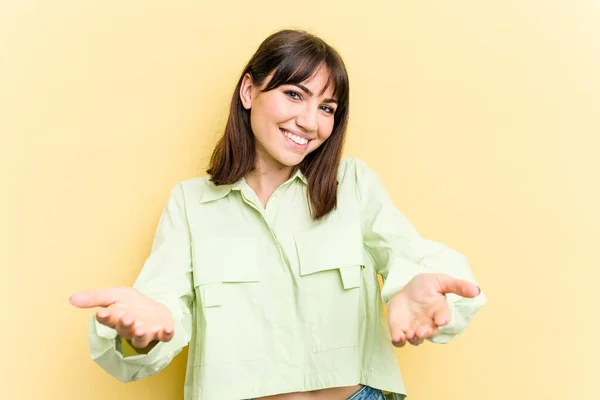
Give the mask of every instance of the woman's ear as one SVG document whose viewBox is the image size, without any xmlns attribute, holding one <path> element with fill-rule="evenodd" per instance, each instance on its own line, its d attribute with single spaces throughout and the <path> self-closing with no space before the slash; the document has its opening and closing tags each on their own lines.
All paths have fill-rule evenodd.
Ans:
<svg viewBox="0 0 600 400">
<path fill-rule="evenodd" d="M 240 93 L 239 93 L 242 104 L 244 108 L 248 110 L 251 109 L 252 104 L 252 100 L 254 88 L 253 86 L 252 77 L 250 73 L 246 73 L 243 78 L 240 88 Z"/>
</svg>

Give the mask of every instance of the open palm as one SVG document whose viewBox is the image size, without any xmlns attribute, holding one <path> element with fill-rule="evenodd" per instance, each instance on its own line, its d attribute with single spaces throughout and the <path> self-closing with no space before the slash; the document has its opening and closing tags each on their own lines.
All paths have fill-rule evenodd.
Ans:
<svg viewBox="0 0 600 400">
<path fill-rule="evenodd" d="M 160 341 L 167 342 L 173 338 L 173 321 L 172 314 L 166 306 L 144 295 L 132 287 L 119 287 L 98 290 L 84 291 L 77 293 L 70 297 L 71 304 L 80 308 L 102 307 L 96 314 L 96 319 L 102 324 L 117 330 L 118 334 L 129 341 L 135 348 L 144 349 L 154 342 Z"/>
<path fill-rule="evenodd" d="M 452 317 L 446 298 L 445 293 L 454 293 L 463 297 L 476 297 L 480 291 L 479 287 L 467 281 L 456 279 L 444 274 L 419 274 L 412 279 L 403 289 L 393 296 L 388 305 L 388 320 L 393 344 L 398 347 L 402 346 L 408 341 L 415 346 L 422 343 L 424 339 L 436 336 L 439 332 L 439 327 L 448 324 Z"/>
</svg>

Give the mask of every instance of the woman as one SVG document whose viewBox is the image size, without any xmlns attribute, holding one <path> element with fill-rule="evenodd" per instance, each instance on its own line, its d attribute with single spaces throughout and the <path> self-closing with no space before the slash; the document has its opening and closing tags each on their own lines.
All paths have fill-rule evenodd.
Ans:
<svg viewBox="0 0 600 400">
<path fill-rule="evenodd" d="M 393 346 L 418 345 L 425 339 L 443 344 L 462 331 L 485 301 L 464 257 L 441 244 L 423 240 L 392 203 L 376 174 L 357 159 L 340 160 L 348 118 L 349 91 L 347 71 L 338 53 L 321 39 L 302 31 L 284 30 L 267 37 L 249 62 L 236 85 L 225 133 L 213 152 L 208 177 L 190 179 L 176 184 L 161 217 L 152 250 L 134 286 L 76 293 L 69 301 L 77 307 L 101 307 L 89 323 L 91 356 L 104 369 L 122 381 L 135 381 L 160 371 L 189 343 L 189 353 L 185 389 L 185 399 L 231 400 L 252 399 L 303 400 L 384 399 L 404 399 L 405 393 Z M 123 356 L 123 345 L 135 347 L 136 355 Z M 382 298 L 388 309 L 388 321 L 384 317 Z M 377 275 L 381 275 L 385 284 L 380 291 Z"/>
</svg>

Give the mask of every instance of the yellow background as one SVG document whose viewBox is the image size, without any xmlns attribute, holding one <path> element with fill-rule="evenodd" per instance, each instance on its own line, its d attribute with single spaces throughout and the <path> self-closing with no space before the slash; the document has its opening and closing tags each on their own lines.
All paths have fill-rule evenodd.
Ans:
<svg viewBox="0 0 600 400">
<path fill-rule="evenodd" d="M 162 206 L 175 182 L 203 174 L 211 148 L 224 123 L 232 89 L 243 65 L 267 34 L 284 27 L 303 27 L 321 35 L 343 54 L 351 76 L 351 121 L 345 155 L 361 158 L 380 173 L 397 205 L 426 238 L 442 241 L 467 254 L 489 301 L 463 336 L 446 345 L 426 344 L 397 351 L 412 400 L 598 399 L 598 304 L 600 217 L 599 162 L 596 157 L 600 144 L 600 2 L 557 0 L 525 1 L 280 1 L 67 1 L 0 0 L 0 135 L 2 235 L 2 350 L 0 395 L 1 399 L 181 399 L 186 355 L 155 377 L 123 386 L 89 360 L 86 333 L 89 312 L 69 307 L 68 296 L 79 289 L 131 284 L 147 255 Z"/>
</svg>

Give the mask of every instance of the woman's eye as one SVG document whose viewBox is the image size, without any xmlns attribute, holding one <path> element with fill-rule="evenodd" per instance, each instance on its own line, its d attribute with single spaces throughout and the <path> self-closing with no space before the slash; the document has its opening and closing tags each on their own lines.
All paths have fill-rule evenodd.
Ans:
<svg viewBox="0 0 600 400">
<path fill-rule="evenodd" d="M 328 106 L 322 106 L 321 109 L 327 113 L 330 114 L 334 114 L 335 112 L 336 111 L 332 108 Z"/>
<path fill-rule="evenodd" d="M 295 100 L 300 100 L 301 98 L 301 97 L 297 92 L 291 91 L 286 91 L 285 93 L 291 98 Z"/>
</svg>

